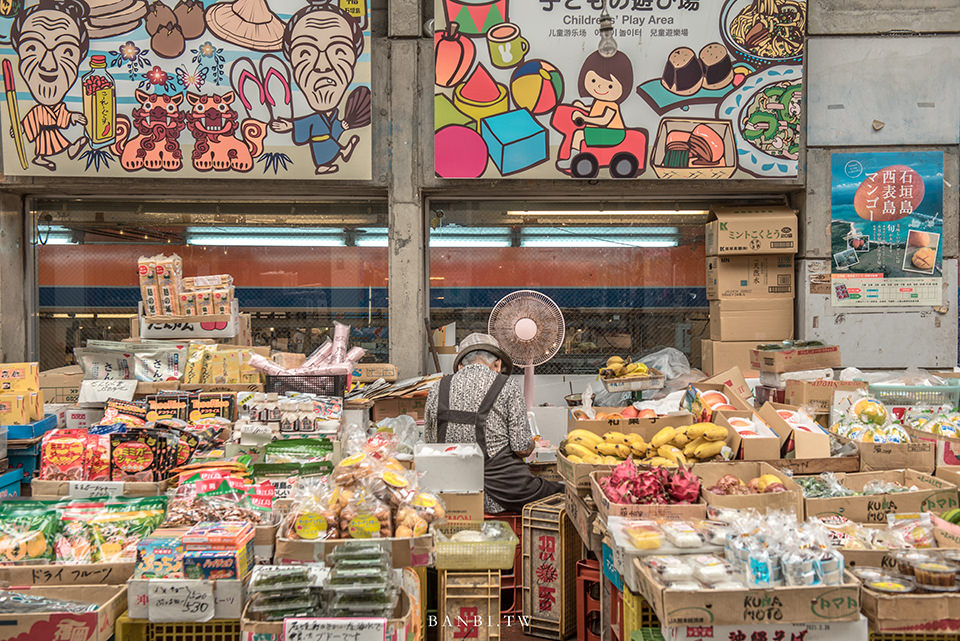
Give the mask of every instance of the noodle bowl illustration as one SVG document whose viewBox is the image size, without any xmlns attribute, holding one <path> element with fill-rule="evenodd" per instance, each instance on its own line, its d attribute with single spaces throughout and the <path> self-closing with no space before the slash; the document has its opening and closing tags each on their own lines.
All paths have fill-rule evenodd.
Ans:
<svg viewBox="0 0 960 641">
<path fill-rule="evenodd" d="M 807 13 L 806 0 L 728 0 L 720 15 L 720 29 L 725 43 L 732 54 L 761 68 L 775 64 L 799 64 L 802 59 Z"/>
</svg>

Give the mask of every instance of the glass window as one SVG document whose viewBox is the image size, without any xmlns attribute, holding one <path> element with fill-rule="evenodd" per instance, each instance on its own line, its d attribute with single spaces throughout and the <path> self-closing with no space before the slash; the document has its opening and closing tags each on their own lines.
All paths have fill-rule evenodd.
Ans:
<svg viewBox="0 0 960 641">
<path fill-rule="evenodd" d="M 183 260 L 184 276 L 232 274 L 241 311 L 250 314 L 253 343 L 291 352 L 309 353 L 325 339 L 335 320 L 352 325 L 351 342 L 368 350 L 364 360 L 387 361 L 387 266 L 386 233 L 382 231 L 383 244 L 371 243 L 371 229 L 384 229 L 386 215 L 383 203 L 348 206 L 285 204 L 235 206 L 220 204 L 161 205 L 39 201 L 34 206 L 37 246 L 39 360 L 43 370 L 73 363 L 73 349 L 91 339 L 121 340 L 129 337 L 140 297 L 137 272 L 138 257 L 177 253 Z"/>
<path fill-rule="evenodd" d="M 471 331 L 486 331 L 490 310 L 501 297 L 517 289 L 535 289 L 554 299 L 564 314 L 566 338 L 558 355 L 537 369 L 537 374 L 594 374 L 610 354 L 641 356 L 664 347 L 675 347 L 686 354 L 694 366 L 699 366 L 700 339 L 708 337 L 704 241 L 707 208 L 694 206 L 662 210 L 624 206 L 614 209 L 578 204 L 578 209 L 548 209 L 551 205 L 432 203 L 430 243 L 431 324 L 435 328 L 455 321 L 457 341 Z"/>
</svg>

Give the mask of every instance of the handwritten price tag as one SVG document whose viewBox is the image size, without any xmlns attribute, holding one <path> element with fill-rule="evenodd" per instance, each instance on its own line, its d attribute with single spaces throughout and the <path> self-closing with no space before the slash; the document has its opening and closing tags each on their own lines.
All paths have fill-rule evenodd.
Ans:
<svg viewBox="0 0 960 641">
<path fill-rule="evenodd" d="M 191 580 L 158 580 L 151 580 L 148 588 L 149 620 L 155 622 L 205 622 L 212 619 L 215 611 L 214 588 L 212 582 Z"/>
<path fill-rule="evenodd" d="M 286 641 L 384 641 L 386 633 L 386 619 L 347 619 L 325 618 L 284 619 L 284 637 Z"/>
<path fill-rule="evenodd" d="M 128 401 L 133 399 L 137 385 L 137 380 L 84 380 L 81 384 L 78 403 L 104 403 L 109 399 L 114 398 Z"/>
<path fill-rule="evenodd" d="M 68 496 L 71 498 L 86 498 L 108 496 L 122 496 L 124 489 L 124 483 L 121 481 L 70 481 L 68 485 Z"/>
</svg>

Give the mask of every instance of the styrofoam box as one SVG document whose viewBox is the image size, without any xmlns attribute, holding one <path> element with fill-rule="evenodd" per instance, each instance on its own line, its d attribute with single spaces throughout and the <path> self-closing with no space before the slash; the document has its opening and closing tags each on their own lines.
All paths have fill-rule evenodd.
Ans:
<svg viewBox="0 0 960 641">
<path fill-rule="evenodd" d="M 421 443 L 416 446 L 414 454 L 415 469 L 421 474 L 420 487 L 427 490 L 460 493 L 478 492 L 483 490 L 484 456 L 478 445 L 473 443 Z"/>
</svg>

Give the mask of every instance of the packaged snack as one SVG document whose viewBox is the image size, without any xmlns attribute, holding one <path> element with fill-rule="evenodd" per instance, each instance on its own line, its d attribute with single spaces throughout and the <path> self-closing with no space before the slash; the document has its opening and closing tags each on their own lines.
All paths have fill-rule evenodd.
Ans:
<svg viewBox="0 0 960 641">
<path fill-rule="evenodd" d="M 165 436 L 158 434 L 156 430 L 138 429 L 122 434 L 114 434 L 110 436 L 111 450 L 111 481 L 155 482 L 162 480 L 167 467 L 165 458 L 167 442 Z"/>
<path fill-rule="evenodd" d="M 865 587 L 875 591 L 896 594 L 900 594 L 914 592 L 916 588 L 913 580 L 903 577 L 897 577 L 885 575 L 880 577 L 870 579 L 865 582 Z"/>
<path fill-rule="evenodd" d="M 187 291 L 179 293 L 180 307 L 180 311 L 182 316 L 190 317 L 197 316 L 196 295 L 192 292 L 185 292 Z"/>
<path fill-rule="evenodd" d="M 254 530 L 249 522 L 237 521 L 210 521 L 199 523 L 186 532 L 183 537 L 185 550 L 239 550 L 254 538 Z"/>
<path fill-rule="evenodd" d="M 372 541 L 348 541 L 336 547 L 329 557 L 330 562 L 337 564 L 344 560 L 357 561 L 374 561 L 380 559 L 385 555 L 389 557 L 391 552 L 380 543 Z"/>
<path fill-rule="evenodd" d="M 88 467 L 87 450 L 88 431 L 84 429 L 58 429 L 47 433 L 43 436 L 41 444 L 40 478 L 46 480 L 83 480 L 87 478 Z"/>
<path fill-rule="evenodd" d="M 111 453 L 110 433 L 94 433 L 95 428 L 91 428 L 86 440 L 85 458 L 87 465 L 86 475 L 85 479 L 92 481 L 106 481 L 111 479 L 110 457 Z"/>
<path fill-rule="evenodd" d="M 164 419 L 178 419 L 186 421 L 189 417 L 189 401 L 191 397 L 190 393 L 176 392 L 145 396 L 145 401 L 147 412 L 147 421 L 156 421 Z"/>
<path fill-rule="evenodd" d="M 29 413 L 26 400 L 26 395 L 22 394 L 0 394 L 0 424 L 7 425 L 20 425 L 27 424 L 29 420 Z"/>
<path fill-rule="evenodd" d="M 960 570 L 960 566 L 950 562 L 938 560 L 929 560 L 912 563 L 913 576 L 917 587 L 927 591 L 940 592 L 956 592 L 960 587 L 957 583 L 957 574 Z"/>
<path fill-rule="evenodd" d="M 156 530 L 140 541 L 137 546 L 137 567 L 135 571 L 135 578 L 184 578 L 183 557 L 184 551 L 182 537 L 187 530 L 183 528 L 175 529 L 168 528 Z"/>
<path fill-rule="evenodd" d="M 365 488 L 360 488 L 355 492 L 353 498 L 340 510 L 339 527 L 341 537 L 358 539 L 373 538 L 390 538 L 393 533 L 390 507 L 376 498 L 374 494 Z"/>
<path fill-rule="evenodd" d="M 164 507 L 167 501 L 166 497 L 148 497 L 152 499 L 160 499 L 152 509 L 148 503 L 142 503 L 138 509 L 122 512 L 112 512 L 100 513 L 91 518 L 88 523 L 92 536 L 94 561 L 102 562 L 136 561 L 138 542 L 158 527 L 164 517 Z"/>
<path fill-rule="evenodd" d="M 85 380 L 131 380 L 135 378 L 135 355 L 131 352 L 99 348 L 95 349 L 87 348 L 74 348 L 74 354 L 76 361 L 83 371 Z"/>
<path fill-rule="evenodd" d="M 144 404 L 136 401 L 126 401 L 118 399 L 108 399 L 105 410 L 104 417 L 101 421 L 101 425 L 108 425 L 119 423 L 134 427 L 140 427 L 144 425 L 146 421 L 146 409 Z"/>
<path fill-rule="evenodd" d="M 697 548 L 703 546 L 703 541 L 700 534 L 696 528 L 685 522 L 662 522 L 659 526 L 669 542 L 679 548 Z"/>
<path fill-rule="evenodd" d="M 318 461 L 328 461 L 332 455 L 333 445 L 328 439 L 287 439 L 270 442 L 265 447 L 265 463 L 297 463 L 301 464 Z M 349 483 L 337 483 L 344 486 Z"/>
<path fill-rule="evenodd" d="M 654 549 L 661 547 L 661 542 L 662 532 L 655 522 L 638 522 L 624 528 L 624 532 L 636 548 L 641 550 Z"/>
<path fill-rule="evenodd" d="M 212 289 L 207 288 L 203 289 L 197 290 L 196 295 L 196 303 L 198 315 L 203 316 L 209 316 L 215 313 L 214 309 L 213 294 Z"/>
<path fill-rule="evenodd" d="M 289 591 L 295 593 L 301 590 L 319 586 L 320 574 L 319 567 L 314 565 L 257 565 L 253 570 L 249 586 L 249 591 L 255 593 L 269 593 L 277 591 L 281 594 L 285 594 Z"/>
<path fill-rule="evenodd" d="M 0 515 L 0 563 L 22 563 L 42 560 L 53 561 L 53 545 L 58 525 L 58 519 L 55 511 L 41 507 L 33 508 L 26 506 L 21 509 L 12 508 Z"/>
<path fill-rule="evenodd" d="M 139 381 L 149 382 L 178 381 L 183 379 L 187 356 L 187 344 L 144 343 L 134 347 L 135 363 L 135 378 Z"/>
<path fill-rule="evenodd" d="M 331 476 L 331 480 L 336 484 L 342 486 L 350 486 L 361 482 L 368 477 L 372 476 L 376 471 L 377 465 L 374 459 L 363 453 L 344 458 L 334 469 Z"/>
<path fill-rule="evenodd" d="M 182 278 L 182 286 L 185 291 L 194 291 L 198 289 L 205 289 L 223 287 L 233 287 L 233 276 L 225 274 L 208 275 Z"/>
<path fill-rule="evenodd" d="M 189 420 L 194 423 L 206 418 L 219 417 L 231 421 L 235 420 L 236 412 L 236 394 L 215 392 L 201 392 L 191 402 Z"/>
<path fill-rule="evenodd" d="M 233 292 L 232 288 L 221 287 L 223 288 L 215 288 L 211 289 L 213 313 L 219 315 L 230 315 L 232 311 Z"/>
<path fill-rule="evenodd" d="M 186 578 L 211 580 L 222 579 L 237 579 L 246 576 L 252 568 L 254 563 L 253 543 L 252 538 L 245 546 L 236 550 L 186 550 L 183 557 L 184 573 Z"/>
<path fill-rule="evenodd" d="M 186 368 L 184 372 L 183 383 L 192 384 L 197 384 L 201 383 L 205 362 L 208 354 L 216 350 L 216 345 L 209 345 L 192 342 L 189 346 Z"/>
</svg>

